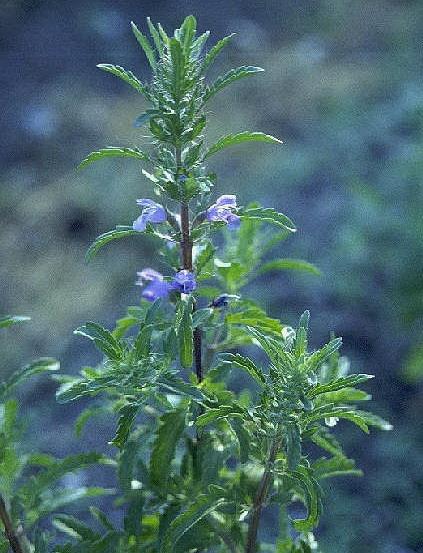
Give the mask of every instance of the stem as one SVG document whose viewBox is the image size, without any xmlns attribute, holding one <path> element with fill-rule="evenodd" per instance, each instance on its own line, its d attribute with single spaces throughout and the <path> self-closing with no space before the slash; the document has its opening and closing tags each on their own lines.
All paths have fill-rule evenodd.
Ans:
<svg viewBox="0 0 423 553">
<path fill-rule="evenodd" d="M 273 440 L 271 446 L 268 459 L 261 479 L 255 495 L 251 511 L 251 515 L 248 528 L 246 548 L 245 549 L 245 553 L 257 553 L 257 539 L 258 531 L 262 510 L 268 494 L 273 479 L 272 470 L 279 448 L 279 441 L 276 436 Z"/>
<path fill-rule="evenodd" d="M 190 234 L 189 206 L 187 202 L 183 201 L 181 204 L 180 212 L 181 220 L 181 262 L 184 269 L 192 271 L 193 267 L 192 258 L 193 243 Z M 203 380 L 202 357 L 202 333 L 199 327 L 195 328 L 193 333 L 194 349 L 194 364 L 198 383 Z M 175 147 L 175 156 L 178 174 L 182 164 L 181 159 L 181 147 Z M 193 308 L 195 311 L 195 303 Z"/>
<path fill-rule="evenodd" d="M 0 496 L 0 519 L 4 526 L 4 531 L 6 538 L 7 538 L 14 553 L 25 553 L 20 543 L 19 539 L 17 535 L 5 504 L 4 500 L 2 496 Z"/>
</svg>

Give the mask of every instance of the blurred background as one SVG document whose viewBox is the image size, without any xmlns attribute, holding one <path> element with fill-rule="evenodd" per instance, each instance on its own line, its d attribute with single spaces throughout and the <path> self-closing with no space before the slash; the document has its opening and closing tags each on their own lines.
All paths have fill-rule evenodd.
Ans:
<svg viewBox="0 0 423 553">
<path fill-rule="evenodd" d="M 2 131 L 0 135 L 0 313 L 31 315 L 33 322 L 1 335 L 2 374 L 39 355 L 57 356 L 68 373 L 97 360 L 91 348 L 71 331 L 88 319 L 110 325 L 140 298 L 134 283 L 136 271 L 154 263 L 153 242 L 129 240 L 110 245 L 87 267 L 83 258 L 87 246 L 98 234 L 120 224 L 129 224 L 138 214 L 135 198 L 149 196 L 150 187 L 135 160 L 107 160 L 78 173 L 75 166 L 90 151 L 107 145 L 131 146 L 145 143 L 144 129 L 134 129 L 131 122 L 144 110 L 143 100 L 123 82 L 94 68 L 97 63 L 115 63 L 135 72 L 143 80 L 149 75 L 144 57 L 130 31 L 130 19 L 143 28 L 146 15 L 173 30 L 189 12 L 197 16 L 200 31 L 211 29 L 215 40 L 232 31 L 238 34 L 219 59 L 215 72 L 243 64 L 264 66 L 266 73 L 234 85 L 218 96 L 211 107 L 211 136 L 242 130 L 260 130 L 283 138 L 285 146 L 248 145 L 236 147 L 212 160 L 219 177 L 218 192 L 236 193 L 241 204 L 257 198 L 264 206 L 275 206 L 295 220 L 300 231 L 283 245 L 279 254 L 307 259 L 321 267 L 322 277 L 288 273 L 257 282 L 251 293 L 258 295 L 270 314 L 293 325 L 304 308 L 311 309 L 314 346 L 319 345 L 332 330 L 344 337 L 344 351 L 351 359 L 355 372 L 371 372 L 378 377 L 371 383 L 374 411 L 394 422 L 394 431 L 365 438 L 345 424 L 340 429 L 347 451 L 366 472 L 363 478 L 332 481 L 327 487 L 329 496 L 319 534 L 325 553 L 423 553 L 423 428 L 422 424 L 423 332 L 423 79 L 423 3 L 418 0 L 212 0 L 208 1 L 140 0 L 3 0 L 0 19 L 0 82 Z M 24 393 L 25 414 L 31 431 L 27 443 L 62 455 L 78 447 L 71 424 L 79 406 L 55 406 L 54 385 L 44 380 Z M 97 436 L 87 436 L 86 448 L 97 443 Z"/>
</svg>

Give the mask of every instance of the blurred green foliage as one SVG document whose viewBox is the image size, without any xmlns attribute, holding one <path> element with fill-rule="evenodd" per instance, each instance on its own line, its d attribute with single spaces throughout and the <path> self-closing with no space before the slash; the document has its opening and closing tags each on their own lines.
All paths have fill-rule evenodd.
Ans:
<svg viewBox="0 0 423 553">
<path fill-rule="evenodd" d="M 129 161 L 110 160 L 80 173 L 74 169 L 85 153 L 101 144 L 142 145 L 143 129 L 130 128 L 133 121 L 144 109 L 137 96 L 100 72 L 92 76 L 93 65 L 109 59 L 141 74 L 145 68 L 125 22 L 150 15 L 171 27 L 187 13 L 195 11 L 201 28 L 242 31 L 229 55 L 234 66 L 248 55 L 251 65 L 264 63 L 269 78 L 266 85 L 258 79 L 245 82 L 231 93 L 224 93 L 214 102 L 215 135 L 221 135 L 230 120 L 233 132 L 255 126 L 284 139 L 286 148 L 234 151 L 225 166 L 216 158 L 224 191 L 237 193 L 243 204 L 256 198 L 293 216 L 300 232 L 281 247 L 280 257 L 306 258 L 321 268 L 323 276 L 269 274 L 251 283 L 272 315 L 293 322 L 303 308 L 310 307 L 317 327 L 331 328 L 345 337 L 346 349 L 360 370 L 377 374 L 375 393 L 381 412 L 395 424 L 394 433 L 373 442 L 369 449 L 356 451 L 357 438 L 353 430 L 348 434 L 349 452 L 365 470 L 365 478 L 345 484 L 331 483 L 340 499 L 325 511 L 321 540 L 327 553 L 421 553 L 423 532 L 422 431 L 419 418 L 423 404 L 421 393 L 423 366 L 423 237 L 422 198 L 423 100 L 421 30 L 423 26 L 423 5 L 419 0 L 293 1 L 270 0 L 262 3 L 241 0 L 194 5 L 189 0 L 138 3 L 134 0 L 68 3 L 18 0 L 5 3 L 1 24 L 1 41 L 3 132 L 1 136 L 0 215 L 2 226 L 0 241 L 1 312 L 26 312 L 35 322 L 19 330 L 21 347 L 2 348 L 5 368 L 38 355 L 57 355 L 65 366 L 76 367 L 89 355 L 70 332 L 87 318 L 109 322 L 122 314 L 124 304 L 137 302 L 139 292 L 133 285 L 135 272 L 151 261 L 154 245 L 143 240 L 138 256 L 129 241 L 109 246 L 89 267 L 82 261 L 88 242 L 119 220 L 131 222 L 137 213 L 134 198 L 142 197 L 148 183 Z M 27 392 L 35 429 L 39 415 L 55 417 L 58 433 L 70 412 L 42 402 Z M 68 433 L 55 443 L 50 432 L 40 438 L 62 453 L 73 446 Z M 315 331 L 315 342 L 327 338 Z"/>
</svg>

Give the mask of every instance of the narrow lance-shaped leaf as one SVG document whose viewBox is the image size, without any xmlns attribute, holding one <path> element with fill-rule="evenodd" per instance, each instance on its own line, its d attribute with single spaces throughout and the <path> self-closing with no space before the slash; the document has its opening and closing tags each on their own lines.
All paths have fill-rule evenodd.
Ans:
<svg viewBox="0 0 423 553">
<path fill-rule="evenodd" d="M 191 52 L 191 59 L 197 60 L 201 54 L 205 44 L 207 41 L 210 35 L 210 31 L 206 31 L 195 40 L 192 45 Z"/>
<path fill-rule="evenodd" d="M 121 408 L 119 411 L 119 419 L 117 428 L 115 436 L 111 442 L 114 445 L 120 449 L 122 449 L 126 443 L 130 433 L 132 427 L 137 415 L 140 408 L 140 403 L 129 403 Z"/>
<path fill-rule="evenodd" d="M 153 447 L 150 460 L 150 476 L 151 484 L 165 490 L 171 469 L 171 463 L 175 454 L 177 444 L 185 428 L 185 419 L 186 413 L 185 409 L 179 409 L 164 414 L 161 418 L 159 427 Z"/>
<path fill-rule="evenodd" d="M 290 422 L 286 427 L 286 445 L 287 461 L 289 470 L 295 470 L 299 463 L 301 458 L 301 439 L 300 430 L 298 424 L 294 422 Z"/>
<path fill-rule="evenodd" d="M 321 491 L 320 487 L 316 481 L 311 475 L 309 470 L 304 467 L 300 466 L 297 470 L 291 473 L 304 491 L 304 497 L 308 512 L 306 519 L 299 519 L 293 520 L 294 528 L 299 531 L 304 532 L 312 530 L 318 523 L 322 508 L 321 503 Z"/>
<path fill-rule="evenodd" d="M 188 57 L 191 49 L 193 40 L 196 33 L 196 25 L 197 25 L 195 17 L 192 15 L 190 15 L 185 18 L 180 30 L 181 32 L 181 40 L 184 52 L 187 57 Z"/>
<path fill-rule="evenodd" d="M 340 378 L 326 384 L 318 384 L 310 388 L 307 394 L 310 399 L 318 395 L 326 393 L 340 390 L 344 388 L 348 388 L 353 387 L 374 377 L 373 375 L 365 374 L 352 374 L 345 377 Z"/>
<path fill-rule="evenodd" d="M 0 328 L 4 328 L 30 320 L 30 317 L 24 316 L 12 316 L 8 315 L 6 316 L 0 317 Z"/>
<path fill-rule="evenodd" d="M 288 270 L 292 270 L 306 272 L 316 275 L 320 275 L 321 273 L 319 269 L 313 264 L 303 260 L 298 259 L 286 258 L 281 259 L 277 259 L 263 264 L 258 270 L 258 274 L 263 274 L 271 271 Z"/>
<path fill-rule="evenodd" d="M 149 97 L 148 88 L 144 85 L 141 82 L 131 71 L 126 70 L 120 66 L 109 64 L 98 64 L 97 67 L 118 77 L 124 81 L 148 99 Z"/>
<path fill-rule="evenodd" d="M 178 329 L 178 336 L 181 365 L 185 368 L 191 368 L 193 361 L 193 333 L 192 310 L 192 298 L 187 301 L 182 302 L 182 315 Z"/>
<path fill-rule="evenodd" d="M 91 153 L 79 164 L 78 168 L 82 168 L 97 160 L 113 157 L 122 157 L 133 158 L 145 161 L 149 160 L 149 156 L 147 154 L 136 148 L 107 147 L 107 148 L 102 149 Z"/>
<path fill-rule="evenodd" d="M 53 524 L 57 529 L 66 534 L 72 537 L 82 539 L 91 542 L 98 540 L 101 536 L 95 532 L 86 525 L 77 519 L 69 515 L 62 514 L 64 515 L 56 515 L 53 520 Z"/>
<path fill-rule="evenodd" d="M 239 354 L 231 354 L 229 353 L 224 355 L 224 362 L 237 367 L 243 370 L 249 374 L 260 386 L 264 385 L 266 381 L 265 377 L 261 369 L 255 365 L 253 361 L 247 357 L 243 356 Z"/>
<path fill-rule="evenodd" d="M 217 508 L 226 502 L 223 498 L 216 499 L 213 495 L 199 495 L 192 504 L 172 521 L 164 537 L 160 553 L 171 553 L 175 545 L 182 537 L 186 532 L 192 528 L 205 517 L 217 509 Z"/>
<path fill-rule="evenodd" d="M 282 144 L 283 142 L 275 137 L 269 135 L 262 132 L 254 132 L 244 131 L 242 132 L 229 134 L 220 138 L 219 140 L 208 149 L 204 156 L 204 160 L 205 159 L 229 146 L 243 143 L 248 142 L 261 142 L 278 144 Z"/>
<path fill-rule="evenodd" d="M 313 474 L 319 479 L 327 478 L 331 477 L 349 475 L 358 476 L 362 476 L 362 471 L 356 468 L 354 460 L 341 455 L 337 455 L 329 459 L 325 458 L 321 458 L 314 462 L 312 465 Z"/>
<path fill-rule="evenodd" d="M 223 48 L 225 47 L 235 34 L 236 33 L 232 33 L 217 42 L 210 50 L 206 55 L 203 63 L 201 69 L 201 73 L 205 73 L 208 68 L 214 61 Z"/>
<path fill-rule="evenodd" d="M 173 72 L 172 77 L 173 81 L 172 83 L 173 93 L 176 100 L 180 99 L 183 92 L 184 83 L 185 75 L 185 56 L 180 43 L 178 40 L 174 38 L 170 40 L 169 45 L 170 55 L 172 60 Z"/>
<path fill-rule="evenodd" d="M 150 18 L 151 17 L 147 17 L 147 24 L 149 28 L 150 33 L 152 37 L 156 48 L 159 54 L 159 56 L 162 56 L 163 52 L 163 42 L 158 31 L 155 26 L 152 22 Z"/>
<path fill-rule="evenodd" d="M 285 215 L 276 211 L 276 210 L 272 208 L 267 208 L 258 207 L 254 208 L 248 208 L 239 212 L 242 219 L 259 220 L 275 225 L 284 229 L 290 232 L 296 232 L 296 227 L 294 223 Z"/>
<path fill-rule="evenodd" d="M 141 32 L 133 21 L 131 23 L 132 30 L 139 44 L 143 50 L 148 60 L 151 67 L 154 71 L 156 67 L 156 56 L 154 51 L 149 41 L 145 35 Z"/>
<path fill-rule="evenodd" d="M 85 258 L 86 262 L 91 261 L 102 247 L 112 241 L 129 236 L 139 235 L 143 234 L 139 231 L 137 231 L 128 226 L 129 227 L 123 227 L 117 228 L 102 234 L 96 238 L 94 242 L 90 246 L 86 253 Z"/>
<path fill-rule="evenodd" d="M 60 366 L 59 362 L 57 360 L 50 358 L 41 358 L 25 366 L 12 374 L 7 381 L 0 384 L 0 401 L 3 401 L 6 396 L 22 381 L 32 376 L 46 372 L 55 371 L 59 370 Z"/>
<path fill-rule="evenodd" d="M 229 71 L 225 74 L 219 77 L 207 90 L 204 97 L 204 101 L 207 101 L 211 98 L 218 92 L 233 82 L 246 77 L 251 76 L 257 73 L 265 71 L 261 67 L 247 66 L 240 66 L 242 67 L 235 68 Z"/>
<path fill-rule="evenodd" d="M 309 372 L 314 372 L 334 353 L 341 347 L 342 343 L 342 338 L 335 338 L 328 343 L 319 350 L 315 352 L 311 355 L 307 361 L 306 365 Z"/>
<path fill-rule="evenodd" d="M 118 340 L 113 335 L 110 331 L 98 324 L 93 322 L 87 322 L 85 325 L 78 328 L 74 331 L 74 334 L 84 336 L 93 341 L 98 348 L 108 357 L 115 360 L 120 360 L 122 353 L 122 347 Z"/>
</svg>

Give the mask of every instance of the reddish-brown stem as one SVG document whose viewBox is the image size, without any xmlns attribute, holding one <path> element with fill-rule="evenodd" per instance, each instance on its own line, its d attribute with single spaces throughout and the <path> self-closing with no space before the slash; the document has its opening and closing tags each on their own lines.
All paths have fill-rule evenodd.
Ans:
<svg viewBox="0 0 423 553">
<path fill-rule="evenodd" d="M 191 271 L 193 270 L 193 262 L 192 258 L 193 244 L 190 232 L 190 226 L 189 207 L 188 202 L 184 201 L 181 204 L 180 212 L 181 220 L 181 261 L 183 269 Z M 193 333 L 194 349 L 194 363 L 197 380 L 199 383 L 203 380 L 202 357 L 202 335 L 201 328 L 195 328 Z M 181 149 L 176 147 L 175 154 L 178 174 L 181 165 Z"/>
<path fill-rule="evenodd" d="M 3 523 L 5 535 L 10 544 L 10 546 L 14 553 L 25 553 L 21 545 L 4 501 L 3 497 L 0 496 L 0 519 Z"/>
</svg>

